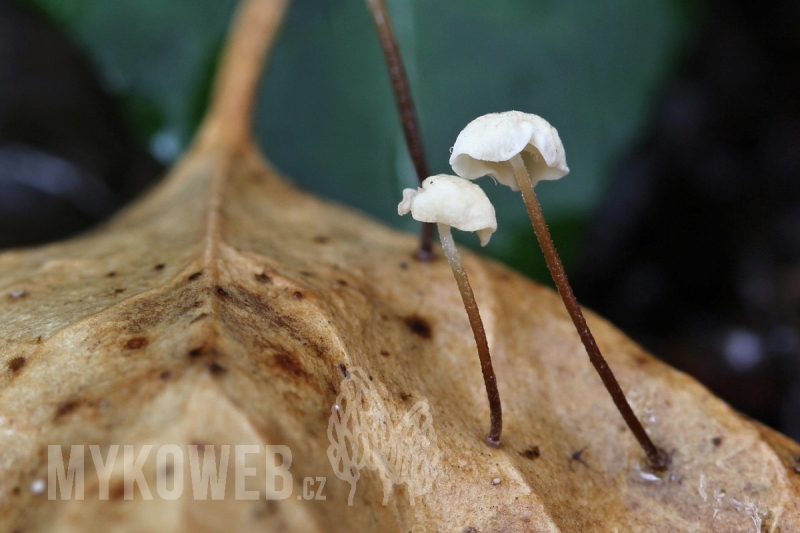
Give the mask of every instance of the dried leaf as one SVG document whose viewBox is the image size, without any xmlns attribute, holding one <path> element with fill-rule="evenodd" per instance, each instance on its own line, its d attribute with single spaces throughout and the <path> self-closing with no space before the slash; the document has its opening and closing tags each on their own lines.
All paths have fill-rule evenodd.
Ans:
<svg viewBox="0 0 800 533">
<path fill-rule="evenodd" d="M 0 254 L 0 352 L 3 366 L 0 415 L 0 526 L 7 531 L 497 531 L 800 531 L 800 445 L 738 414 L 690 378 L 662 364 L 600 318 L 587 316 L 598 341 L 655 441 L 672 454 L 672 467 L 662 479 L 642 470 L 643 455 L 601 385 L 557 296 L 498 264 L 467 253 L 464 257 L 485 321 L 504 404 L 505 432 L 500 450 L 484 445 L 489 410 L 468 322 L 446 262 L 414 262 L 415 238 L 394 232 L 346 208 L 317 200 L 289 185 L 259 154 L 248 137 L 252 95 L 264 51 L 277 29 L 286 1 L 246 0 L 231 44 L 212 112 L 195 147 L 161 185 L 102 229 L 64 243 Z M 223 501 L 196 500 L 190 480 L 191 445 L 215 445 L 286 446 L 291 453 L 291 497 L 267 501 L 283 488 L 270 481 L 266 454 L 257 455 L 256 474 L 238 488 L 232 451 Z M 161 497 L 155 451 L 142 468 L 154 500 L 147 501 L 138 487 L 127 502 L 124 461 L 111 462 L 107 485 L 96 472 L 91 444 L 102 463 L 125 446 L 171 445 L 185 450 L 184 493 L 175 501 Z M 82 445 L 86 476 L 84 500 L 48 499 L 48 445 Z M 309 478 L 327 499 L 306 499 Z M 237 499 L 235 489 L 260 491 L 257 500 Z"/>
</svg>

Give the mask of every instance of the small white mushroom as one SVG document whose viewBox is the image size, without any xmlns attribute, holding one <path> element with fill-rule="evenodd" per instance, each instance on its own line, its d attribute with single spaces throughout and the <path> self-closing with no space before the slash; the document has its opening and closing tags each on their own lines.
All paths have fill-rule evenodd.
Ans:
<svg viewBox="0 0 800 533">
<path fill-rule="evenodd" d="M 484 328 L 472 290 L 450 230 L 451 226 L 464 231 L 477 232 L 483 246 L 488 243 L 497 226 L 494 208 L 483 190 L 475 184 L 456 176 L 438 175 L 427 178 L 419 189 L 407 189 L 403 191 L 403 199 L 398 206 L 398 214 L 404 215 L 410 212 L 415 221 L 437 223 L 443 249 L 457 283 L 466 310 L 476 343 L 490 406 L 490 431 L 486 441 L 490 447 L 499 447 L 502 428 L 502 415 L 500 398 Z"/>
<path fill-rule="evenodd" d="M 545 120 L 537 115 L 514 111 L 494 113 L 479 117 L 468 124 L 457 137 L 450 159 L 450 164 L 458 176 L 471 180 L 488 175 L 515 191 L 520 190 L 514 167 L 519 166 L 525 169 L 533 186 L 541 180 L 554 180 L 565 176 L 569 171 L 566 162 L 564 148 L 557 130 Z"/>
<path fill-rule="evenodd" d="M 494 207 L 482 189 L 477 185 L 459 177 L 446 175 L 436 175 L 425 179 L 419 189 L 404 189 L 403 199 L 398 206 L 398 214 L 404 215 L 410 212 L 416 221 L 447 225 L 463 231 L 476 232 L 479 237 L 482 247 L 486 245 L 497 228 L 497 224 Z"/>
<path fill-rule="evenodd" d="M 669 460 L 667 454 L 655 446 L 631 408 L 620 386 L 597 345 L 574 295 L 544 218 L 534 187 L 539 181 L 559 179 L 568 173 L 563 145 L 556 129 L 539 116 L 515 111 L 483 115 L 469 123 L 458 136 L 452 151 L 450 163 L 456 173 L 465 179 L 475 179 L 485 175 L 491 176 L 501 183 L 521 192 L 547 264 L 558 291 L 584 345 L 588 356 L 625 421 L 645 452 L 653 470 L 666 470 Z"/>
</svg>

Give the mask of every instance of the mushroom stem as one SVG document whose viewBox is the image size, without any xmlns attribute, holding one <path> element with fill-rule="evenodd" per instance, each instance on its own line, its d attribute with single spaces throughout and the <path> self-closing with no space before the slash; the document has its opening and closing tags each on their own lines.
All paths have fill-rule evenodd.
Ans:
<svg viewBox="0 0 800 533">
<path fill-rule="evenodd" d="M 596 343 L 571 288 L 559 256 L 551 237 L 533 186 L 521 156 L 517 154 L 510 159 L 531 220 L 553 280 L 591 361 L 623 418 L 646 454 L 651 468 L 656 471 L 665 470 L 668 465 L 668 455 L 662 450 L 655 446 L 631 408 L 619 384 Z"/>
<path fill-rule="evenodd" d="M 396 38 L 391 23 L 391 19 L 385 4 L 384 0 L 367 0 L 378 35 L 388 69 L 406 143 L 411 158 L 420 184 L 430 175 L 426 159 L 417 115 L 412 97 L 410 85 Z M 415 256 L 418 260 L 429 261 L 433 259 L 433 251 L 434 229 L 432 223 L 423 223 L 420 236 L 420 246 Z"/>
<path fill-rule="evenodd" d="M 485 331 L 468 277 L 460 259 L 449 225 L 439 223 L 438 227 L 441 243 L 458 286 L 476 343 L 490 408 L 490 431 L 486 441 L 487 445 L 494 448 L 499 447 L 502 428 L 502 414 L 500 398 Z"/>
</svg>

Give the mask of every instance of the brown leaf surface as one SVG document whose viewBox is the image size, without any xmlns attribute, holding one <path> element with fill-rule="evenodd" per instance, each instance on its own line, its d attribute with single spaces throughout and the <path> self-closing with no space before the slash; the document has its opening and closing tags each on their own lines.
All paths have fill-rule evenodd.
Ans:
<svg viewBox="0 0 800 533">
<path fill-rule="evenodd" d="M 642 454 L 595 374 L 557 295 L 486 259 L 464 253 L 489 336 L 504 405 L 504 445 L 495 451 L 483 443 L 488 423 L 488 409 L 475 348 L 459 295 L 446 262 L 419 263 L 411 259 L 416 239 L 390 230 L 346 208 L 318 200 L 292 187 L 262 158 L 249 140 L 249 118 L 258 68 L 280 20 L 285 1 L 249 0 L 244 5 L 218 88 L 215 106 L 195 147 L 158 188 L 101 229 L 71 241 L 0 255 L 0 451 L 0 528 L 4 531 L 209 531 L 337 531 L 792 532 L 800 531 L 800 445 L 739 415 L 689 377 L 662 364 L 600 318 L 588 315 L 598 342 L 655 442 L 672 453 L 672 468 L 663 479 L 641 472 Z M 121 460 L 115 463 L 109 487 L 110 502 L 98 500 L 101 489 L 87 448 L 86 500 L 54 501 L 32 489 L 35 480 L 47 480 L 47 445 L 98 444 L 106 457 L 110 445 L 284 444 L 292 451 L 293 494 L 286 500 L 264 501 L 264 464 L 251 484 L 262 492 L 260 501 L 235 501 L 233 473 L 229 471 L 225 501 L 195 501 L 189 489 L 175 502 L 157 496 L 154 469 L 144 468 L 155 500 L 125 501 Z M 427 412 L 411 409 L 426 402 L 436 439 L 419 448 L 395 448 L 392 462 L 405 453 L 421 460 L 403 483 L 388 487 L 387 506 L 383 506 L 387 466 L 361 470 L 352 506 L 347 505 L 351 485 L 337 478 L 328 458 L 328 425 L 337 397 L 358 380 L 364 381 L 366 400 L 349 404 L 369 423 L 364 447 L 385 426 L 403 426 L 418 444 Z M 324 500 L 301 500 L 303 478 L 325 476 Z M 425 482 L 433 485 L 427 493 L 413 490 Z"/>
</svg>

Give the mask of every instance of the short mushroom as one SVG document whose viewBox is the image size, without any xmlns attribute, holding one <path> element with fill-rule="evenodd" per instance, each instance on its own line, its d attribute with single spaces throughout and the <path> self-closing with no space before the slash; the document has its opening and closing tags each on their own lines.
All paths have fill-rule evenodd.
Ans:
<svg viewBox="0 0 800 533">
<path fill-rule="evenodd" d="M 484 115 L 470 122 L 459 134 L 452 151 L 450 163 L 457 175 L 470 180 L 489 175 L 501 183 L 521 192 L 538 239 L 553 279 L 590 359 L 626 423 L 647 455 L 651 468 L 658 470 L 667 469 L 668 457 L 662 450 L 655 446 L 631 408 L 620 386 L 599 349 L 577 302 L 550 234 L 534 189 L 538 181 L 559 179 L 568 173 L 563 145 L 556 129 L 540 116 L 514 111 Z"/>
<path fill-rule="evenodd" d="M 497 226 L 494 208 L 483 190 L 474 183 L 455 176 L 437 175 L 425 179 L 419 189 L 404 189 L 403 199 L 398 206 L 398 214 L 405 215 L 410 211 L 415 221 L 437 223 L 443 249 L 457 283 L 466 310 L 476 343 L 490 408 L 490 431 L 486 441 L 490 447 L 499 447 L 502 428 L 502 415 L 500 398 L 485 331 L 471 287 L 451 233 L 451 227 L 464 231 L 476 231 L 483 246 L 488 243 Z"/>
</svg>

